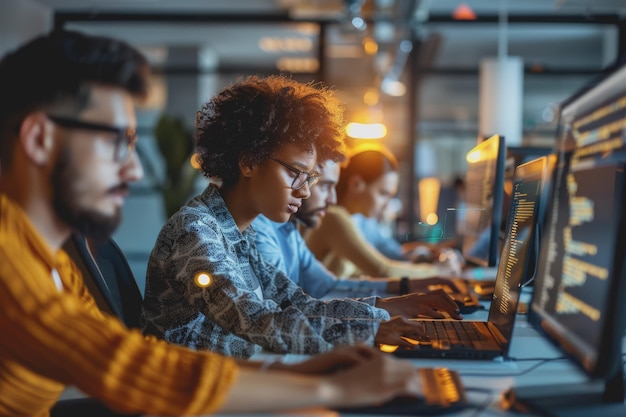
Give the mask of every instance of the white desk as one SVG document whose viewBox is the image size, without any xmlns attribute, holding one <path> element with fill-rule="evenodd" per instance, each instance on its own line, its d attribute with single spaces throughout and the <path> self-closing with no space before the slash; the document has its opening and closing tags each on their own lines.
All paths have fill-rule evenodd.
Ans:
<svg viewBox="0 0 626 417">
<path fill-rule="evenodd" d="M 550 344 L 527 323 L 525 315 L 518 315 L 516 321 L 509 354 L 510 360 L 497 359 L 492 361 L 439 359 L 403 359 L 418 367 L 445 367 L 458 371 L 466 389 L 469 402 L 478 406 L 454 413 L 444 414 L 451 417 L 504 416 L 515 416 L 520 417 L 530 415 L 505 410 L 501 404 L 501 393 L 513 386 L 517 387 L 552 384 L 568 384 L 588 381 L 583 372 L 567 359 L 558 359 L 543 362 L 543 359 L 563 358 L 563 354 Z M 336 413 L 326 410 L 308 410 L 296 413 L 279 413 L 274 415 L 283 416 L 287 415 L 337 417 Z M 465 320 L 487 320 L 488 309 L 465 315 Z M 306 356 L 289 354 L 281 357 L 284 362 L 295 362 L 303 360 Z M 277 355 L 267 354 L 254 355 L 253 359 L 265 359 Z M 530 298 L 529 294 L 522 294 L 525 302 Z M 524 372 L 537 365 L 536 369 Z M 350 417 L 360 417 L 351 413 Z M 481 392 L 471 391 L 478 388 Z"/>
</svg>

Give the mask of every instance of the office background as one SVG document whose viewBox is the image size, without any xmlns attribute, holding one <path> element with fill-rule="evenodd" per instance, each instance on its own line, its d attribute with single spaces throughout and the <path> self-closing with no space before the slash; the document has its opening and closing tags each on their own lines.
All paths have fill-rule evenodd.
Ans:
<svg viewBox="0 0 626 417">
<path fill-rule="evenodd" d="M 182 123 L 184 140 L 190 140 L 195 112 L 213 93 L 244 74 L 287 72 L 302 81 L 322 81 L 336 87 L 347 109 L 347 121 L 384 124 L 387 133 L 380 139 L 398 155 L 402 168 L 399 197 L 403 204 L 400 217 L 400 233 L 420 229 L 428 210 L 436 210 L 440 224 L 445 218 L 445 208 L 454 204 L 450 192 L 452 181 L 466 171 L 465 153 L 486 133 L 503 133 L 514 146 L 548 148 L 554 144 L 558 104 L 600 75 L 603 69 L 615 62 L 626 48 L 626 1 L 620 0 L 344 0 L 230 0 L 226 2 L 193 0 L 3 0 L 0 17 L 0 53 L 7 51 L 25 41 L 56 26 L 122 38 L 144 51 L 154 67 L 153 88 L 149 102 L 139 110 L 139 152 L 147 172 L 143 181 L 133 187 L 133 193 L 124 210 L 125 221 L 115 237 L 127 256 L 142 289 L 147 258 L 167 213 L 162 201 L 162 188 L 168 183 L 167 162 L 157 147 L 156 125 L 164 114 Z M 432 209 L 421 205 L 417 184 L 424 179 L 437 178 L 440 188 L 439 205 Z M 488 66 L 492 60 L 513 61 L 513 72 Z M 206 180 L 196 175 L 192 187 L 199 192 L 206 184 Z M 506 123 L 492 129 L 513 131 L 486 131 L 493 117 Z M 484 96 L 495 93 L 507 92 L 489 103 Z"/>
</svg>

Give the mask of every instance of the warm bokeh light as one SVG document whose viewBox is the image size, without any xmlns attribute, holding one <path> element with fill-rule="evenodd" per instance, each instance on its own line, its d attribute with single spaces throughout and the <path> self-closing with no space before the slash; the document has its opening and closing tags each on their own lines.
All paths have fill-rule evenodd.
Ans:
<svg viewBox="0 0 626 417">
<path fill-rule="evenodd" d="M 379 344 L 379 349 L 383 352 L 387 353 L 391 353 L 395 352 L 398 348 L 398 346 L 396 345 L 391 345 L 381 344 L 380 346 Z"/>
<path fill-rule="evenodd" d="M 195 275 L 194 280 L 195 284 L 199 287 L 207 287 L 211 285 L 213 281 L 211 276 L 209 273 L 205 272 L 200 272 Z"/>
<path fill-rule="evenodd" d="M 371 56 L 375 55 L 378 51 L 378 43 L 372 38 L 368 36 L 362 40 L 364 50 L 366 54 Z"/>
<path fill-rule="evenodd" d="M 384 137 L 387 133 L 387 129 L 385 125 L 381 123 L 360 123 L 352 122 L 347 125 L 346 130 L 347 135 L 353 138 L 362 139 L 379 139 Z"/>
<path fill-rule="evenodd" d="M 475 150 L 470 152 L 469 152 L 466 157 L 467 162 L 471 163 L 475 163 L 481 160 L 481 151 L 479 150 Z"/>
<path fill-rule="evenodd" d="M 477 17 L 475 13 L 468 5 L 464 3 L 460 3 L 455 9 L 452 14 L 452 17 L 456 20 L 475 20 Z"/>
<path fill-rule="evenodd" d="M 364 93 L 363 97 L 363 101 L 366 105 L 371 106 L 378 104 L 379 99 L 379 95 L 377 90 L 373 89 L 369 89 Z"/>
<path fill-rule="evenodd" d="M 260 49 L 268 53 L 291 52 L 310 52 L 313 48 L 313 42 L 310 38 L 294 37 L 279 38 L 273 37 L 262 37 L 259 41 L 259 45 Z"/>
<path fill-rule="evenodd" d="M 316 58 L 308 57 L 304 57 L 300 58 L 296 57 L 284 57 L 277 60 L 276 65 L 277 68 L 282 71 L 294 73 L 311 73 L 317 71 L 319 67 L 319 62 Z"/>
<path fill-rule="evenodd" d="M 190 163 L 193 168 L 197 170 L 199 170 L 201 169 L 201 165 L 199 159 L 199 154 L 197 153 L 193 153 L 190 158 Z"/>
<path fill-rule="evenodd" d="M 436 224 L 438 219 L 436 214 L 438 205 L 441 183 L 439 179 L 434 177 L 427 177 L 419 180 L 418 185 L 419 198 L 420 216 L 422 222 L 431 225 Z M 435 221 L 433 224 L 428 220 L 435 216 Z"/>
<path fill-rule="evenodd" d="M 438 220 L 438 215 L 435 213 L 431 213 L 426 216 L 426 223 L 429 225 L 433 225 L 437 224 Z"/>
</svg>

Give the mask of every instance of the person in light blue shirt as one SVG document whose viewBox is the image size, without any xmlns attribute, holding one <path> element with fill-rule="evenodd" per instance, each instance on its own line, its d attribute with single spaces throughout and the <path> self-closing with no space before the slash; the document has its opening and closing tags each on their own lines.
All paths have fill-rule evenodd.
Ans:
<svg viewBox="0 0 626 417">
<path fill-rule="evenodd" d="M 367 217 L 361 213 L 356 213 L 352 214 L 352 218 L 355 225 L 361 232 L 364 238 L 380 251 L 382 254 L 391 259 L 403 261 L 410 260 L 404 253 L 402 245 L 394 238 L 383 234 L 379 220 L 376 218 Z"/>
<path fill-rule="evenodd" d="M 339 178 L 339 164 L 330 160 L 317 166 L 316 170 L 321 174 L 317 184 L 312 188 L 310 197 L 302 202 L 301 209 L 286 223 L 274 222 L 262 215 L 258 216 L 252 224 L 256 232 L 256 245 L 264 260 L 283 272 L 307 293 L 316 298 L 326 297 L 330 295 L 350 297 L 366 297 L 359 300 L 375 306 L 376 294 L 400 294 L 400 280 L 396 278 L 383 278 L 339 279 L 318 260 L 309 249 L 300 231 L 317 228 L 322 220 L 329 205 L 336 203 L 335 187 Z M 439 278 L 412 280 L 406 283 L 408 292 L 426 292 L 429 285 L 442 284 Z M 450 285 L 449 281 L 444 284 Z"/>
<path fill-rule="evenodd" d="M 298 229 L 297 219 L 282 223 L 273 222 L 261 215 L 253 221 L 253 227 L 257 231 L 256 240 L 257 247 L 264 260 L 272 264 L 282 271 L 310 295 L 316 298 L 320 298 L 335 290 L 341 282 L 316 259 L 308 248 Z M 377 282 L 368 282 L 367 289 L 374 295 L 378 291 L 385 292 L 387 283 L 383 281 Z M 353 286 L 357 289 L 362 286 L 361 281 L 349 280 L 344 288 Z M 349 296 L 357 296 L 356 292 Z"/>
</svg>

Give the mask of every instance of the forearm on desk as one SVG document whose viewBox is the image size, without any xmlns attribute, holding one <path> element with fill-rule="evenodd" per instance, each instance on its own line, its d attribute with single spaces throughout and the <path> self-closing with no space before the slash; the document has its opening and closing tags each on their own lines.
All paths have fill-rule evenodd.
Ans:
<svg viewBox="0 0 626 417">
<path fill-rule="evenodd" d="M 223 412 L 266 412 L 329 405 L 333 405 L 340 399 L 338 391 L 333 389 L 324 378 L 299 375 L 281 371 L 259 372 L 246 366 L 240 370 L 239 376 L 231 388 L 224 402 L 218 411 Z"/>
</svg>

